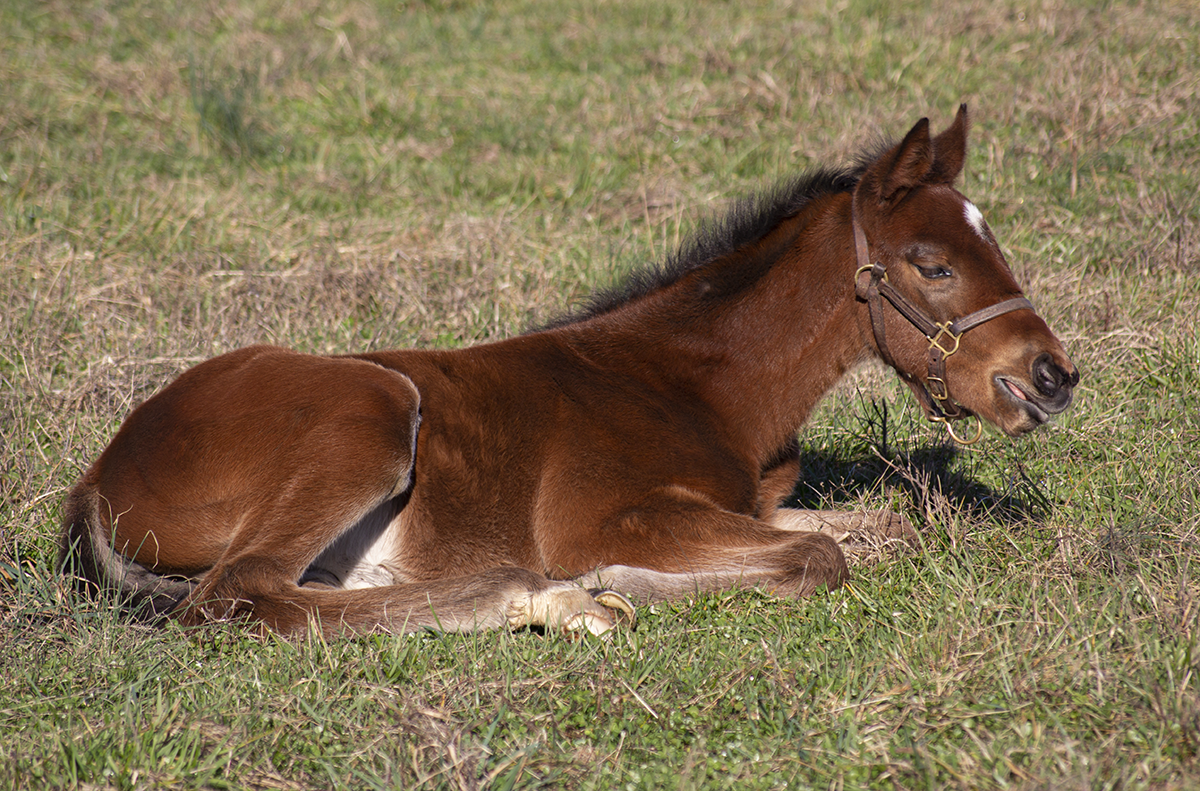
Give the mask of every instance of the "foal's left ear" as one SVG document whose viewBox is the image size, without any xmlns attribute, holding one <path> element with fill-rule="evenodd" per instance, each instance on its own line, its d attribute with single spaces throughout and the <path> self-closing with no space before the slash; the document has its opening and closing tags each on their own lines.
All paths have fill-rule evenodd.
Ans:
<svg viewBox="0 0 1200 791">
<path fill-rule="evenodd" d="M 925 184 L 953 184 L 965 164 L 969 121 L 966 103 L 960 105 L 957 115 L 951 126 L 932 139 L 933 162 L 924 179 Z"/>
<path fill-rule="evenodd" d="M 952 184 L 961 171 L 966 157 L 966 140 L 968 124 L 966 105 L 961 105 L 955 120 L 949 128 L 935 137 L 931 137 L 928 119 L 921 119 L 897 146 L 885 152 L 865 169 L 856 193 L 861 206 L 866 206 L 871 197 L 880 208 L 897 205 L 909 192 L 918 187 L 941 184 Z"/>
</svg>

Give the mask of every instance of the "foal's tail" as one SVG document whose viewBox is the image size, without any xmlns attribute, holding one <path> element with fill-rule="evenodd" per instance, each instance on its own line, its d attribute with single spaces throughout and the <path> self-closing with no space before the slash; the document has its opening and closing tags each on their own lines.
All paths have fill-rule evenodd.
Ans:
<svg viewBox="0 0 1200 791">
<path fill-rule="evenodd" d="M 151 621 L 168 613 L 191 593 L 196 583 L 187 579 L 158 575 L 143 565 L 125 557 L 113 547 L 113 537 L 105 527 L 101 518 L 102 499 L 95 486 L 89 485 L 86 477 L 72 491 L 65 504 L 65 514 L 59 548 L 59 568 L 70 579 L 74 580 L 78 589 L 89 594 L 113 592 L 140 617 Z"/>
</svg>

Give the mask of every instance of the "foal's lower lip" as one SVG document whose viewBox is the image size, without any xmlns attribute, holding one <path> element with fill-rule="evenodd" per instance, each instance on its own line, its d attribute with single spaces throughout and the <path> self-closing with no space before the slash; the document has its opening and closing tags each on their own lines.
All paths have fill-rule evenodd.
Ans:
<svg viewBox="0 0 1200 791">
<path fill-rule="evenodd" d="M 1027 401 L 1031 400 L 1024 392 L 1010 381 L 1008 380 L 1002 380 L 1011 392 L 1017 397 L 1022 400 Z"/>
<path fill-rule="evenodd" d="M 997 377 L 997 381 L 1003 383 L 1009 392 L 1020 404 L 1022 409 L 1039 425 L 1046 422 L 1049 418 L 1049 414 L 1042 408 L 1040 404 L 1028 396 L 1023 389 L 1005 377 Z"/>
</svg>

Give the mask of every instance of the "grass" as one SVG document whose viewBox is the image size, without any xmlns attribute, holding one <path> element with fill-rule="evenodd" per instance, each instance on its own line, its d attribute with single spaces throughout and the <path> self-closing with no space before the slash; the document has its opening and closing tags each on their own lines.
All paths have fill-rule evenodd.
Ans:
<svg viewBox="0 0 1200 791">
<path fill-rule="evenodd" d="M 0 7 L 0 633 L 0 788 L 149 788 L 1188 788 L 1200 786 L 1197 534 L 1200 530 L 1200 55 L 1191 3 L 994 2 L 606 3 L 597 0 L 397 3 L 322 0 L 185 3 L 16 1 Z M 806 474 L 794 497 L 805 507 L 899 507 L 920 526 L 923 551 L 860 565 L 851 589 L 797 603 L 750 592 L 703 596 L 644 610 L 639 628 L 609 642 L 570 643 L 533 632 L 289 642 L 224 630 L 196 636 L 135 626 L 105 605 L 73 601 L 51 573 L 62 496 L 132 407 L 197 360 L 263 340 L 321 353 L 407 345 L 453 347 L 507 336 L 551 315 L 640 262 L 662 259 L 704 217 L 732 198 L 811 165 L 846 159 L 878 135 L 897 136 L 926 114 L 941 128 L 964 99 L 976 119 L 963 189 L 984 211 L 1030 295 L 1085 372 L 1073 411 L 1033 437 L 955 450 L 922 424 L 907 392 L 876 368 L 857 372 L 829 397 L 802 435 Z"/>
</svg>

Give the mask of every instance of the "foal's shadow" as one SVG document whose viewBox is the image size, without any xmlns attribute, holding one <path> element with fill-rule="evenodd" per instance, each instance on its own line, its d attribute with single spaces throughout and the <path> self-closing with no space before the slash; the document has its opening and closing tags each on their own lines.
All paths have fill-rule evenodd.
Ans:
<svg viewBox="0 0 1200 791">
<path fill-rule="evenodd" d="M 1017 463 L 1003 489 L 992 488 L 973 477 L 975 463 L 955 463 L 962 455 L 958 447 L 947 441 L 936 443 L 909 441 L 906 448 L 888 442 L 886 409 L 875 414 L 862 419 L 860 425 L 865 431 L 856 433 L 854 440 L 835 450 L 800 445 L 801 472 L 797 485 L 785 506 L 803 509 L 828 509 L 860 502 L 864 496 L 894 489 L 904 491 L 915 508 L 927 517 L 949 506 L 956 512 L 972 518 L 996 520 L 1006 525 L 1044 518 L 1052 509 L 1052 503 L 1037 482 Z"/>
</svg>

